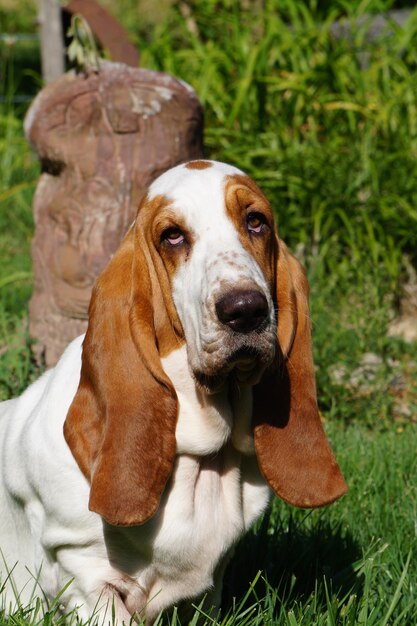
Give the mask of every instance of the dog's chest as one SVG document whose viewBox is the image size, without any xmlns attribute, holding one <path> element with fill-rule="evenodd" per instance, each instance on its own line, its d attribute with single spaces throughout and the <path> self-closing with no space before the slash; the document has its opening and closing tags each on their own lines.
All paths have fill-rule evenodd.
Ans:
<svg viewBox="0 0 417 626">
<path fill-rule="evenodd" d="M 244 457 L 229 445 L 215 455 L 204 459 L 189 455 L 182 455 L 177 458 L 175 469 L 156 516 L 141 528 L 119 529 L 125 537 L 122 542 L 120 536 L 107 537 L 110 550 L 113 542 L 117 542 L 117 548 L 114 552 L 122 562 L 112 563 L 131 575 L 132 585 L 127 594 L 126 603 L 131 611 L 140 609 L 134 606 L 138 584 L 146 596 L 146 601 L 152 604 L 164 604 L 165 595 L 169 594 L 171 603 L 182 597 L 196 598 L 215 584 L 217 572 L 231 548 L 266 506 L 269 498 L 269 490 L 259 473 L 255 458 Z M 125 547 L 121 554 L 120 545 Z"/>
<path fill-rule="evenodd" d="M 131 577 L 124 592 L 125 602 L 132 614 L 145 599 L 148 615 L 183 598 L 196 598 L 215 586 L 221 579 L 223 566 L 232 547 L 267 506 L 270 492 L 259 471 L 251 442 L 250 421 L 252 406 L 251 392 L 240 390 L 231 402 L 231 394 L 227 391 L 208 397 L 198 389 L 189 371 L 186 350 L 184 345 L 162 361 L 164 369 L 174 384 L 178 398 L 179 410 L 176 432 L 177 456 L 173 473 L 162 498 L 158 513 L 142 527 L 117 530 L 112 540 L 111 528 L 106 542 L 114 556 L 112 563 Z M 116 542 L 114 551 L 111 542 Z"/>
<path fill-rule="evenodd" d="M 259 472 L 256 459 L 248 442 L 252 399 L 251 394 L 240 393 L 238 401 L 231 403 L 229 391 L 209 397 L 197 388 L 188 368 L 186 346 L 182 347 L 163 360 L 163 367 L 175 386 L 179 403 L 179 411 L 176 431 L 177 457 L 173 473 L 162 498 L 158 513 L 142 527 L 125 530 L 127 541 L 117 544 L 132 545 L 132 540 L 149 565 L 145 568 L 123 565 L 122 570 L 129 571 L 145 590 L 150 597 L 170 588 L 173 595 L 194 597 L 208 589 L 213 583 L 213 579 L 230 549 L 266 507 L 270 492 Z M 143 554 L 143 546 L 147 546 L 147 553 Z"/>
<path fill-rule="evenodd" d="M 259 492 L 256 502 L 252 502 L 248 490 L 249 473 L 256 480 L 256 469 L 250 461 L 243 458 L 229 446 L 212 457 L 200 458 L 184 455 L 177 459 L 174 477 L 161 512 L 153 522 L 156 532 L 154 544 L 154 557 L 163 564 L 179 561 L 182 565 L 181 572 L 190 567 L 200 570 L 213 571 L 216 564 L 243 532 L 248 528 L 264 499 Z M 259 490 L 263 492 L 267 490 L 259 476 Z"/>
</svg>

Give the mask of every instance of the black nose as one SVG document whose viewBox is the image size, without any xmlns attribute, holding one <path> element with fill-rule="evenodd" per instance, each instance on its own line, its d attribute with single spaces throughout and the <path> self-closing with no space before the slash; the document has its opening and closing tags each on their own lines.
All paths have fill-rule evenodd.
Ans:
<svg viewBox="0 0 417 626">
<path fill-rule="evenodd" d="M 267 319 L 269 314 L 269 308 L 266 298 L 260 291 L 254 290 L 235 290 L 229 292 L 216 303 L 216 310 L 219 321 L 228 326 L 234 331 L 242 333 L 247 333 L 256 329 L 263 325 Z"/>
</svg>

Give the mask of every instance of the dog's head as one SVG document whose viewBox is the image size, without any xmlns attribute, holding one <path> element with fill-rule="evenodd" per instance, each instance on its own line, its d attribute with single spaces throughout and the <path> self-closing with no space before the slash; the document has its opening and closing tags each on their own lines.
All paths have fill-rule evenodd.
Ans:
<svg viewBox="0 0 417 626">
<path fill-rule="evenodd" d="M 82 471 L 91 482 L 90 507 L 114 524 L 131 525 L 145 522 L 156 510 L 175 458 L 175 430 L 178 406 L 175 389 L 161 366 L 161 359 L 186 343 L 190 369 L 197 383 L 209 393 L 219 392 L 232 378 L 236 385 L 253 386 L 253 423 L 258 464 L 267 481 L 280 497 L 297 506 L 320 506 L 336 499 L 347 490 L 323 431 L 317 408 L 308 311 L 308 285 L 302 268 L 277 235 L 269 202 L 251 179 L 232 166 L 210 161 L 193 161 L 170 170 L 153 182 L 123 243 L 95 286 L 90 307 L 88 331 L 84 343 L 80 385 L 65 422 L 65 437 Z"/>
<path fill-rule="evenodd" d="M 211 393 L 224 383 L 230 375 L 235 375 L 239 381 L 252 385 L 259 381 L 263 371 L 272 361 L 275 352 L 276 332 L 275 309 L 274 304 L 276 241 L 273 216 L 268 202 L 254 182 L 235 168 L 228 165 L 206 161 L 198 161 L 174 168 L 159 178 L 149 189 L 148 201 L 159 204 L 151 217 L 139 216 L 154 220 L 153 246 L 158 250 L 169 275 L 170 291 L 186 340 L 190 368 L 197 381 Z"/>
</svg>

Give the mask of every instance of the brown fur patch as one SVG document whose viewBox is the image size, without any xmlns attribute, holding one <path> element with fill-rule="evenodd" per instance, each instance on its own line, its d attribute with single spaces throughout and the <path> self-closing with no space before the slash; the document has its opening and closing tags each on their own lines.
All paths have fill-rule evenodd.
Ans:
<svg viewBox="0 0 417 626">
<path fill-rule="evenodd" d="M 212 167 L 212 163 L 208 161 L 198 160 L 194 160 L 196 161 L 190 161 L 184 166 L 188 169 L 193 170 L 193 169 L 197 170 L 201 170 L 206 169 L 210 167 Z"/>
<path fill-rule="evenodd" d="M 80 384 L 67 416 L 64 429 L 65 438 L 80 468 L 91 484 L 89 507 L 114 525 L 129 526 L 143 523 L 153 516 L 158 507 L 161 495 L 172 470 L 176 450 L 175 433 L 178 406 L 176 392 L 162 367 L 161 358 L 184 343 L 181 326 L 171 296 L 170 269 L 159 254 L 152 236 L 152 227 L 159 216 L 168 210 L 169 200 L 159 195 L 151 201 L 145 197 L 139 209 L 136 221 L 95 286 L 89 310 L 89 325 L 84 343 Z"/>
<path fill-rule="evenodd" d="M 254 388 L 253 411 L 255 446 L 260 469 L 267 482 L 281 499 L 295 506 L 304 507 L 316 507 L 331 503 L 345 493 L 347 488 L 323 429 L 317 406 L 314 365 L 312 355 L 311 334 L 308 301 L 308 285 L 304 270 L 282 241 L 280 241 L 276 271 L 277 275 L 277 290 L 276 294 L 278 326 L 277 331 L 279 346 L 273 366 L 268 369 L 260 383 Z"/>
<path fill-rule="evenodd" d="M 275 244 L 275 226 L 271 208 L 267 199 L 254 181 L 246 175 L 237 174 L 227 177 L 225 193 L 226 205 L 226 211 L 229 217 L 235 225 L 241 244 L 255 259 L 262 270 L 266 280 L 272 290 L 274 289 L 275 275 L 275 256 L 277 252 Z M 250 237 L 246 225 L 246 215 L 251 209 L 262 213 L 266 219 L 269 229 L 264 236 Z"/>
<path fill-rule="evenodd" d="M 173 301 L 171 292 L 173 276 L 183 254 L 181 251 L 171 251 L 164 249 L 160 241 L 160 236 L 165 227 L 177 225 L 178 221 L 170 208 L 171 201 L 163 195 L 159 195 L 150 200 L 146 197 L 138 211 L 135 234 L 138 248 L 146 251 L 146 259 L 152 285 L 154 320 L 156 334 L 159 353 L 161 357 L 165 357 L 174 350 L 180 348 L 184 342 L 182 327 Z M 184 230 L 183 226 L 180 222 L 179 226 Z"/>
</svg>

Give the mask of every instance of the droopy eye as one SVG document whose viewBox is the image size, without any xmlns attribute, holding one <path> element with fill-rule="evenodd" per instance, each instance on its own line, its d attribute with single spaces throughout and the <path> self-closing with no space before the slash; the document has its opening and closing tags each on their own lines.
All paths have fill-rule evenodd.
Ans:
<svg viewBox="0 0 417 626">
<path fill-rule="evenodd" d="M 185 236 L 179 228 L 175 227 L 172 227 L 167 229 L 162 233 L 161 240 L 166 242 L 172 246 L 178 246 L 185 242 Z"/>
<path fill-rule="evenodd" d="M 247 227 L 249 232 L 258 234 L 262 232 L 266 224 L 266 221 L 264 215 L 258 212 L 249 212 L 246 219 L 247 223 Z"/>
</svg>

